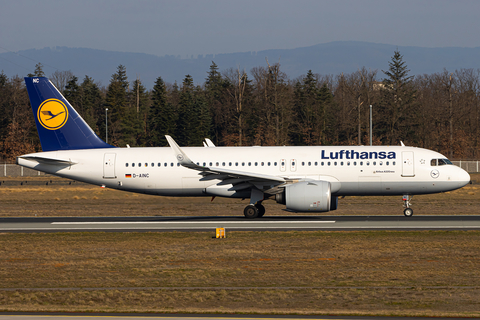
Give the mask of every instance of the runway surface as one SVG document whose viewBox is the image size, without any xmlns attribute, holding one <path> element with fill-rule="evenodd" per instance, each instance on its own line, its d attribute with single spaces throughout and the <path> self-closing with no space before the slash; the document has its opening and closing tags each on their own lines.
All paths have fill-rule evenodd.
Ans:
<svg viewBox="0 0 480 320">
<path fill-rule="evenodd" d="M 402 216 L 272 216 L 251 220 L 241 217 L 223 217 L 59 217 L 37 218 L 0 218 L 0 232 L 65 232 L 108 231 L 114 232 L 131 231 L 208 231 L 223 227 L 227 230 L 242 230 L 246 231 L 261 230 L 390 230 L 480 230 L 480 216 L 414 216 L 409 218 Z"/>
</svg>

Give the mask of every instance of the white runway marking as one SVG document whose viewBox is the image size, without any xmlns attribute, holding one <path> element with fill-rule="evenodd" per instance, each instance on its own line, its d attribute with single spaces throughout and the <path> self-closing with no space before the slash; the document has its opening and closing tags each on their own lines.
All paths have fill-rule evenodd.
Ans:
<svg viewBox="0 0 480 320">
<path fill-rule="evenodd" d="M 207 221 L 184 221 L 180 222 L 176 221 L 118 221 L 113 221 L 99 222 L 93 221 L 91 222 L 53 222 L 50 224 L 67 225 L 80 225 L 103 224 L 215 224 L 215 222 Z M 231 222 L 218 222 L 223 225 L 230 224 L 273 224 L 271 223 L 280 224 L 292 224 L 315 223 L 334 223 L 337 221 L 274 221 L 276 222 L 268 221 L 233 221 Z"/>
</svg>

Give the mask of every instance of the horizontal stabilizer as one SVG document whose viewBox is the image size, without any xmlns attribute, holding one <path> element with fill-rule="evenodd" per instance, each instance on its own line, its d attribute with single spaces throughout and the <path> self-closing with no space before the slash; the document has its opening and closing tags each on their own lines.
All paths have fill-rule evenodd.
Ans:
<svg viewBox="0 0 480 320">
<path fill-rule="evenodd" d="M 17 165 L 18 163 L 18 158 L 26 160 L 35 161 L 42 164 L 51 165 L 74 165 L 78 162 L 71 161 L 70 159 L 63 159 L 46 157 L 36 156 L 31 156 L 25 155 L 27 156 L 21 156 L 17 158 Z"/>
</svg>

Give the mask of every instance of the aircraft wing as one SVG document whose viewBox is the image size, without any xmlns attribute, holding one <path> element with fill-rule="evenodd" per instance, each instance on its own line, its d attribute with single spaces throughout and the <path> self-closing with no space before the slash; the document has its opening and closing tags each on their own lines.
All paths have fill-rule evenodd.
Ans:
<svg viewBox="0 0 480 320">
<path fill-rule="evenodd" d="M 254 186 L 261 190 L 264 189 L 272 189 L 279 186 L 279 185 L 287 183 L 286 179 L 281 177 L 256 173 L 246 172 L 217 167 L 206 167 L 195 164 L 184 152 L 173 139 L 167 135 L 166 137 L 168 142 L 175 154 L 177 161 L 183 166 L 190 169 L 199 171 L 199 174 L 203 176 L 199 181 L 219 180 L 223 180 L 216 185 L 226 185 L 233 184 L 231 190 L 241 190 L 248 189 Z"/>
</svg>

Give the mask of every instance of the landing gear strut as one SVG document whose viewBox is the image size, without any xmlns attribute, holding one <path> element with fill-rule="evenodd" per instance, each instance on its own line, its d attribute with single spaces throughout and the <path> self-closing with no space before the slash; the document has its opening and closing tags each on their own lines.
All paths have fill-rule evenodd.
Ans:
<svg viewBox="0 0 480 320">
<path fill-rule="evenodd" d="M 404 195 L 403 197 L 404 205 L 403 205 L 405 209 L 404 210 L 404 214 L 406 217 L 410 217 L 413 216 L 413 211 L 410 207 L 411 201 L 413 199 L 413 195 L 411 198 L 409 195 Z"/>
<path fill-rule="evenodd" d="M 265 208 L 261 203 L 264 199 L 264 194 L 261 190 L 254 188 L 253 187 L 251 193 L 250 204 L 244 208 L 244 216 L 248 219 L 254 219 L 260 217 L 262 217 L 265 213 Z"/>
</svg>

